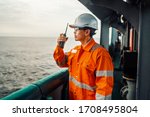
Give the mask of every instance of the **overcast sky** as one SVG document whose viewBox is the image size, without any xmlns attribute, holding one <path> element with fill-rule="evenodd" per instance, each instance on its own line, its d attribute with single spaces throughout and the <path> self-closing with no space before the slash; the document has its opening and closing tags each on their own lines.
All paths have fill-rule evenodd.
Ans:
<svg viewBox="0 0 150 117">
<path fill-rule="evenodd" d="M 0 36 L 46 36 L 44 37 L 56 36 L 65 31 L 65 29 L 67 22 L 72 23 L 74 23 L 75 18 L 82 13 L 91 13 L 88 9 L 81 4 L 78 0 L 0 0 Z M 72 36 L 73 38 L 73 30 L 69 28 L 68 32 L 68 36 Z M 98 33 L 95 37 L 99 37 L 99 30 Z"/>
</svg>

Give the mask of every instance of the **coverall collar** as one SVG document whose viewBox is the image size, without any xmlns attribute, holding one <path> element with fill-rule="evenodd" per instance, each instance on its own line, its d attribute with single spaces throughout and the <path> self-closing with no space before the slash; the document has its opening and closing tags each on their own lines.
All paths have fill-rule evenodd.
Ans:
<svg viewBox="0 0 150 117">
<path fill-rule="evenodd" d="M 83 47 L 81 48 L 86 51 L 90 51 L 91 49 L 94 45 L 96 43 L 93 38 L 87 43 L 88 44 Z"/>
</svg>

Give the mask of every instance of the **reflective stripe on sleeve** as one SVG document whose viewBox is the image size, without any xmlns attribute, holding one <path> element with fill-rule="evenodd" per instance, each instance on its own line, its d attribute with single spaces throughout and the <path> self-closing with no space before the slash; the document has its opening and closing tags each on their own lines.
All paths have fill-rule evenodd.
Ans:
<svg viewBox="0 0 150 117">
<path fill-rule="evenodd" d="M 96 100 L 111 100 L 111 95 L 105 96 L 101 95 L 97 93 L 96 94 Z"/>
<path fill-rule="evenodd" d="M 70 82 L 71 81 L 77 86 L 84 89 L 92 91 L 95 91 L 95 87 L 96 86 L 92 87 L 84 83 L 82 83 L 78 81 L 74 78 L 73 77 L 69 77 Z"/>
<path fill-rule="evenodd" d="M 109 71 L 105 70 L 101 71 L 103 70 L 99 71 L 96 71 L 96 77 L 100 77 L 103 76 L 110 77 L 108 76 L 113 77 L 113 71 L 107 70 Z"/>
</svg>

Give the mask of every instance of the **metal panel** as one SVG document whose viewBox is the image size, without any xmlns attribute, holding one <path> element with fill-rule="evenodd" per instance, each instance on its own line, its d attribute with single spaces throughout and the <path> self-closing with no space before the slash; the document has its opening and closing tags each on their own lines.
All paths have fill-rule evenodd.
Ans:
<svg viewBox="0 0 150 117">
<path fill-rule="evenodd" d="M 140 22 L 139 27 L 140 25 L 139 30 L 140 28 L 139 35 L 139 45 L 138 49 L 139 47 L 138 56 L 138 73 L 137 78 L 138 76 L 137 94 L 137 99 L 150 99 L 150 31 L 149 33 L 150 29 L 150 7 L 146 6 L 148 7 L 143 6 L 142 8 L 141 6 L 140 18 Z"/>
<path fill-rule="evenodd" d="M 100 44 L 103 45 L 108 51 L 109 41 L 109 25 L 106 23 L 101 23 L 101 40 Z"/>
</svg>

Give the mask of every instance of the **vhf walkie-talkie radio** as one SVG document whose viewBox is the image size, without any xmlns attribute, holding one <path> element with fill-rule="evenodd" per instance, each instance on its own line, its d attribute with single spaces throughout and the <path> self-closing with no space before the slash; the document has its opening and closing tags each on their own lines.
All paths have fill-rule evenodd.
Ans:
<svg viewBox="0 0 150 117">
<path fill-rule="evenodd" d="M 59 44 L 60 47 L 63 48 L 64 48 L 65 41 L 64 43 L 64 41 L 60 41 Z M 66 38 L 66 35 L 69 23 L 67 23 L 66 29 L 64 35 Z"/>
</svg>

